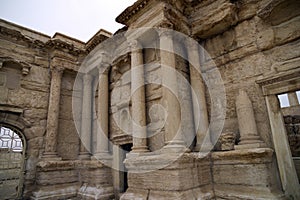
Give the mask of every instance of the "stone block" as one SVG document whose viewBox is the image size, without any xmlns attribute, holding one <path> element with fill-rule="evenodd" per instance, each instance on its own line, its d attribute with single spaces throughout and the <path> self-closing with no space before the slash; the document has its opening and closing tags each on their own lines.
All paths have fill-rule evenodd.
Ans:
<svg viewBox="0 0 300 200">
<path fill-rule="evenodd" d="M 90 186 L 87 184 L 83 184 L 78 191 L 77 196 L 77 197 L 81 199 L 92 200 L 109 200 L 114 199 L 113 188 L 112 186 L 106 186 L 100 185 L 94 186 Z"/>
<path fill-rule="evenodd" d="M 216 1 L 215 4 L 218 4 L 218 7 L 212 9 L 212 6 L 203 7 L 202 9 L 198 9 L 193 16 L 192 21 L 192 29 L 193 35 L 196 35 L 201 38 L 207 38 L 213 35 L 221 33 L 237 22 L 236 11 L 235 5 L 227 2 L 222 2 Z M 207 11 L 210 10 L 209 12 Z"/>
<path fill-rule="evenodd" d="M 77 189 L 78 191 L 79 185 L 75 183 L 73 184 L 62 184 L 51 186 L 45 186 L 39 187 L 39 189 L 38 190 L 33 192 L 31 198 L 31 199 L 36 200 L 51 200 L 68 199 L 75 198 L 77 194 Z"/>
<path fill-rule="evenodd" d="M 149 198 L 149 190 L 135 189 L 131 189 L 130 187 L 120 198 L 120 200 L 148 200 Z"/>
<path fill-rule="evenodd" d="M 300 16 L 293 18 L 287 22 L 284 23 L 274 27 L 274 43 L 277 45 L 283 44 L 293 40 L 299 37 L 300 35 Z"/>
<path fill-rule="evenodd" d="M 64 171 L 60 170 L 62 171 L 57 171 L 39 172 L 37 174 L 37 184 L 40 185 L 52 185 L 68 183 L 72 183 L 77 182 L 78 178 L 78 172 L 77 174 L 76 170 L 68 170 Z"/>
</svg>

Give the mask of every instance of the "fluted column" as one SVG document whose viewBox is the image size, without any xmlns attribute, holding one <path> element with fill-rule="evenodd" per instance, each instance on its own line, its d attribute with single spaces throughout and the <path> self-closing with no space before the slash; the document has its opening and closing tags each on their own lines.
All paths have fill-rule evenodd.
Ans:
<svg viewBox="0 0 300 200">
<path fill-rule="evenodd" d="M 295 106 L 299 105 L 299 104 L 296 92 L 292 92 L 288 93 L 288 98 L 290 106 Z"/>
<path fill-rule="evenodd" d="M 205 86 L 201 75 L 200 66 L 200 61 L 198 43 L 191 38 L 186 41 L 187 43 L 188 57 L 190 65 L 190 78 L 192 90 L 193 114 L 194 112 L 194 126 L 196 130 L 197 143 L 195 149 L 197 151 L 204 151 L 208 150 L 208 151 L 212 149 L 212 147 L 209 130 L 209 125 L 207 107 L 205 95 Z"/>
<path fill-rule="evenodd" d="M 109 103 L 109 77 L 108 79 L 109 64 L 107 63 L 102 63 L 100 67 L 99 68 L 99 73 L 98 94 L 98 124 L 96 148 L 95 152 L 95 157 L 101 159 L 110 157 L 109 152 L 108 140 L 109 122 L 109 115 L 108 111 Z"/>
<path fill-rule="evenodd" d="M 51 67 L 51 81 L 50 90 L 49 103 L 47 120 L 46 137 L 45 151 L 43 155 L 43 157 L 59 159 L 61 159 L 57 154 L 57 134 L 58 130 L 59 110 L 60 103 L 61 83 L 64 68 L 60 67 Z"/>
<path fill-rule="evenodd" d="M 147 140 L 146 119 L 145 96 L 144 77 L 143 54 L 142 47 L 137 40 L 130 40 L 131 50 L 131 89 L 132 111 L 132 122 L 133 144 L 132 151 L 133 153 L 148 152 Z"/>
<path fill-rule="evenodd" d="M 85 74 L 83 77 L 83 94 L 82 109 L 81 130 L 81 141 L 79 157 L 81 159 L 90 159 L 91 142 L 92 126 L 92 84 L 93 76 L 89 74 Z"/>
<path fill-rule="evenodd" d="M 160 49 L 161 65 L 162 77 L 163 105 L 167 111 L 167 117 L 165 125 L 165 145 L 166 143 L 165 149 L 169 149 L 176 152 L 179 151 L 186 151 L 185 143 L 182 139 L 181 124 L 181 110 L 180 103 L 178 98 L 178 94 L 177 75 L 175 65 L 176 67 L 176 62 L 174 53 L 174 49 L 172 33 L 171 31 L 164 29 L 159 33 L 160 39 Z"/>
</svg>

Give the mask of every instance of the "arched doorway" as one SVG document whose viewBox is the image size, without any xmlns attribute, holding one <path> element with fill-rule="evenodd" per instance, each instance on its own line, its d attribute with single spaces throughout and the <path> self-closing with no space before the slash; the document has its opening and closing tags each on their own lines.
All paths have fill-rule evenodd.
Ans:
<svg viewBox="0 0 300 200">
<path fill-rule="evenodd" d="M 26 142 L 23 134 L 17 129 L 11 126 L 4 124 L 0 124 L 0 199 L 21 199 L 22 195 L 23 188 L 24 172 L 25 154 L 26 146 Z"/>
</svg>

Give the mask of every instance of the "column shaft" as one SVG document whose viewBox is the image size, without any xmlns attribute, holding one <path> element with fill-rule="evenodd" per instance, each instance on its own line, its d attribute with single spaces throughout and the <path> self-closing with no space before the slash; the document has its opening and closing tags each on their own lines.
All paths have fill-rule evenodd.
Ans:
<svg viewBox="0 0 300 200">
<path fill-rule="evenodd" d="M 195 150 L 199 151 L 206 150 L 211 150 L 212 146 L 210 138 L 209 128 L 209 124 L 205 94 L 205 86 L 201 75 L 200 64 L 199 50 L 197 42 L 190 38 L 187 42 L 188 57 L 190 64 L 190 78 L 192 90 L 193 114 L 194 112 L 194 125 L 196 133 L 197 141 L 196 145 Z"/>
<path fill-rule="evenodd" d="M 47 120 L 47 124 L 46 141 L 45 148 L 44 157 L 57 157 L 57 137 L 58 125 L 59 111 L 60 101 L 61 83 L 63 71 L 63 68 L 57 67 L 52 67 L 51 70 L 51 79 L 50 92 L 49 103 Z"/>
<path fill-rule="evenodd" d="M 132 110 L 132 121 L 133 143 L 132 152 L 148 152 L 147 141 L 146 117 L 146 107 L 145 109 L 146 104 L 145 99 L 144 76 L 143 55 L 142 48 L 137 41 L 132 41 L 131 46 L 132 44 L 131 61 L 131 88 Z"/>
<path fill-rule="evenodd" d="M 165 125 L 165 139 L 166 147 L 178 148 L 178 150 L 185 149 L 184 142 L 182 139 L 181 126 L 181 110 L 180 103 L 178 97 L 177 74 L 175 66 L 176 66 L 176 62 L 174 52 L 173 39 L 171 33 L 165 30 L 160 35 L 160 49 L 161 65 L 162 77 L 163 89 L 162 87 L 163 95 L 163 104 L 167 112 L 167 117 Z"/>
<path fill-rule="evenodd" d="M 109 87 L 108 70 L 108 66 L 101 66 L 99 69 L 99 73 L 98 94 L 98 123 L 97 128 L 98 126 L 97 135 L 96 154 L 95 156 L 100 158 L 104 156 L 107 156 L 109 152 L 108 139 L 108 133 L 109 129 L 108 124 L 109 115 L 108 110 L 109 104 L 108 106 L 109 96 Z"/>
<path fill-rule="evenodd" d="M 83 93 L 82 110 L 81 131 L 81 140 L 80 153 L 79 158 L 82 159 L 88 159 L 90 158 L 91 144 L 92 124 L 92 76 L 88 74 L 85 74 L 83 78 Z"/>
</svg>

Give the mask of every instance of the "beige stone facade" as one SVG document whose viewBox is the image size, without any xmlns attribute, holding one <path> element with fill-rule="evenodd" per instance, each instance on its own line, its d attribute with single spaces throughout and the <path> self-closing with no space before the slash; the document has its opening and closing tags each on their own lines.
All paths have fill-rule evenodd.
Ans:
<svg viewBox="0 0 300 200">
<path fill-rule="evenodd" d="M 139 0 L 115 19 L 125 27 L 113 34 L 102 29 L 86 43 L 59 33 L 51 37 L 0 19 L 0 126 L 1 170 L 15 170 L 19 175 L 15 186 L 1 172 L 0 199 L 7 199 L 10 192 L 13 199 L 213 199 L 300 199 L 300 148 L 300 106 L 296 91 L 300 91 L 300 5 L 298 0 L 213 0 Z M 4 148 L 5 139 L 2 127 L 10 128 L 19 133 L 23 143 L 22 159 L 25 166 L 16 168 L 5 168 L 6 163 L 15 162 L 9 157 L 14 154 Z M 287 108 L 280 108 L 278 95 L 286 94 L 289 104 Z"/>
</svg>

